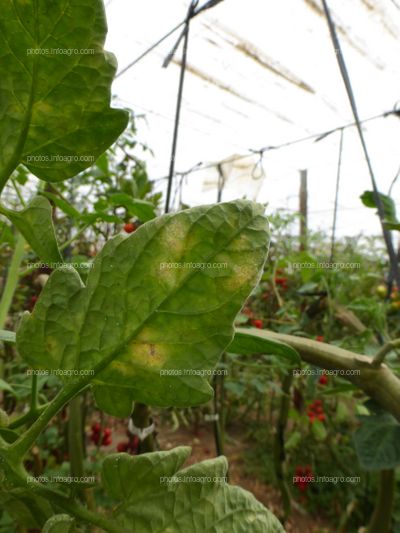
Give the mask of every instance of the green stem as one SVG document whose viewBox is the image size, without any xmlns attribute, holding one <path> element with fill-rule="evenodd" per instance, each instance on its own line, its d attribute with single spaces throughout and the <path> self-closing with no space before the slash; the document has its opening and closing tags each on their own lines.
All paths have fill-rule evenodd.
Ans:
<svg viewBox="0 0 400 533">
<path fill-rule="evenodd" d="M 150 424 L 150 410 L 148 406 L 144 404 L 139 403 L 135 403 L 134 409 L 131 417 L 133 422 L 136 427 L 142 429 L 148 427 Z M 139 453 L 141 454 L 155 451 L 155 444 L 153 434 L 149 434 L 144 440 L 140 442 L 139 447 Z"/>
<path fill-rule="evenodd" d="M 70 239 L 65 242 L 59 247 L 60 251 L 64 250 L 66 248 L 83 233 L 90 227 L 90 224 L 86 224 L 88 225 L 85 225 L 74 234 Z"/>
<path fill-rule="evenodd" d="M 359 354 L 331 345 L 300 337 L 252 328 L 237 328 L 237 331 L 268 339 L 281 341 L 296 349 L 303 361 L 317 367 L 341 373 L 342 377 L 357 386 L 400 421 L 400 380 L 387 365 L 382 365 L 377 368 L 373 367 L 371 357 Z"/>
<path fill-rule="evenodd" d="M 16 429 L 26 424 L 27 424 L 31 423 L 37 419 L 41 412 L 42 412 L 47 408 L 48 404 L 44 404 L 39 407 L 38 406 L 36 410 L 31 410 L 31 409 L 26 413 L 18 418 L 17 418 L 12 421 L 11 422 L 8 427 L 10 429 Z"/>
<path fill-rule="evenodd" d="M 30 411 L 37 412 L 38 407 L 38 376 L 35 374 L 33 374 L 32 377 L 31 397 L 30 406 Z"/>
<path fill-rule="evenodd" d="M 367 533 L 389 533 L 392 531 L 391 527 L 395 493 L 395 470 L 383 470 L 378 474 L 380 475 L 378 491 L 373 514 L 369 525 L 367 529 Z"/>
<path fill-rule="evenodd" d="M 24 255 L 25 240 L 21 234 L 17 235 L 16 244 L 11 263 L 8 271 L 7 280 L 4 289 L 3 295 L 0 302 L 0 329 L 3 329 L 10 309 L 14 294 L 18 284 L 19 276 L 19 268 L 23 259 Z"/>
<path fill-rule="evenodd" d="M 16 462 L 20 461 L 29 450 L 37 438 L 51 420 L 67 403 L 84 389 L 92 377 L 88 378 L 83 378 L 71 384 L 64 387 L 55 398 L 51 401 L 43 412 L 39 416 L 29 429 L 12 444 L 8 446 L 8 455 Z"/>
<path fill-rule="evenodd" d="M 383 345 L 373 358 L 372 365 L 374 368 L 378 368 L 382 365 L 387 354 L 396 349 L 400 347 L 400 339 L 395 339 L 397 340 L 390 341 Z"/>
<path fill-rule="evenodd" d="M 70 463 L 70 471 L 72 477 L 80 478 L 83 477 L 84 471 L 84 453 L 83 446 L 82 423 L 82 400 L 81 396 L 77 396 L 72 399 L 69 405 L 68 437 L 68 448 Z"/>
<path fill-rule="evenodd" d="M 19 199 L 22 206 L 25 207 L 26 204 L 25 203 L 24 199 L 18 186 L 15 179 L 13 177 L 12 182 L 13 186 Z"/>
</svg>

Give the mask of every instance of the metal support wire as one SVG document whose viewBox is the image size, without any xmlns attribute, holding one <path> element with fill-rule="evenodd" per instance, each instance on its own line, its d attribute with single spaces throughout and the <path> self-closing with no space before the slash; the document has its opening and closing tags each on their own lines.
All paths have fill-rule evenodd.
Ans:
<svg viewBox="0 0 400 533">
<path fill-rule="evenodd" d="M 176 31 L 187 23 L 187 17 L 183 21 L 178 24 L 141 54 L 134 60 L 121 70 L 115 77 L 116 78 L 121 76 L 140 61 L 161 44 Z M 224 0 L 210 0 L 201 7 L 193 10 L 191 15 L 191 19 L 195 17 L 201 13 L 215 6 Z M 178 46 L 180 41 L 184 36 L 185 29 L 178 42 Z"/>
<path fill-rule="evenodd" d="M 180 73 L 176 110 L 174 130 L 172 147 L 168 180 L 165 208 L 165 213 L 169 213 L 172 186 L 175 169 L 175 162 L 177 147 L 182 102 L 184 82 L 186 70 L 189 35 L 190 21 L 197 6 L 199 0 L 191 0 L 191 2 L 185 22 L 185 27 L 183 35 L 184 40 Z M 171 53 L 168 57 L 169 61 L 171 60 Z M 177 50 L 175 46 L 173 50 Z"/>
<path fill-rule="evenodd" d="M 335 199 L 334 207 L 333 222 L 332 230 L 331 245 L 330 263 L 334 263 L 334 253 L 336 234 L 337 215 L 338 207 L 338 202 L 340 181 L 341 173 L 342 159 L 343 149 L 344 129 L 341 130 L 339 149 L 339 154 L 337 172 Z"/>
<path fill-rule="evenodd" d="M 326 0 L 322 0 L 323 6 L 327 21 L 340 70 L 352 110 L 358 132 L 371 179 L 373 191 L 373 197 L 376 205 L 389 258 L 391 274 L 392 279 L 396 281 L 397 288 L 400 288 L 400 272 L 398 260 L 393 244 L 390 231 L 385 228 L 384 221 L 385 216 L 383 204 L 380 196 L 370 158 L 360 120 L 357 107 L 348 72 L 337 33 L 335 24 L 332 18 L 331 13 Z"/>
</svg>

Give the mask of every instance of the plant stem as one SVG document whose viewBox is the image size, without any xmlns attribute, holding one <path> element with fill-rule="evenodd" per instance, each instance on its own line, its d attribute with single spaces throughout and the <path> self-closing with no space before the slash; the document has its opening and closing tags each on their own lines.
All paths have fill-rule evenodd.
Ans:
<svg viewBox="0 0 400 533">
<path fill-rule="evenodd" d="M 70 239 L 65 242 L 60 246 L 59 247 L 60 251 L 64 250 L 66 248 L 83 233 L 90 227 L 90 224 L 86 224 L 75 233 Z"/>
<path fill-rule="evenodd" d="M 11 421 L 8 427 L 10 429 L 16 429 L 22 426 L 23 425 L 30 423 L 37 419 L 37 418 L 40 414 L 42 412 L 47 408 L 48 404 L 45 404 L 40 406 L 35 410 L 30 409 L 30 410 L 21 416 Z"/>
<path fill-rule="evenodd" d="M 55 398 L 51 401 L 43 412 L 39 416 L 29 429 L 12 444 L 8 448 L 8 455 L 13 458 L 14 461 L 20 461 L 29 450 L 37 438 L 54 416 L 73 398 L 82 391 L 91 379 L 91 375 L 89 378 L 85 377 L 71 384 L 64 387 Z"/>
<path fill-rule="evenodd" d="M 341 373 L 342 377 L 357 386 L 400 421 L 400 380 L 391 369 L 384 365 L 374 368 L 371 357 L 359 354 L 334 346 L 304 338 L 253 328 L 237 328 L 237 331 L 268 339 L 280 341 L 290 345 L 297 350 L 303 361 L 321 368 Z"/>
<path fill-rule="evenodd" d="M 18 233 L 16 241 L 16 244 L 11 262 L 8 272 L 7 279 L 4 289 L 3 295 L 0 302 L 0 329 L 3 329 L 8 315 L 16 288 L 18 284 L 19 276 L 19 268 L 24 256 L 24 252 L 25 240 L 22 235 Z"/>
<path fill-rule="evenodd" d="M 126 533 L 126 530 L 117 524 L 115 520 L 111 521 L 97 512 L 93 512 L 82 506 L 73 500 L 70 499 L 66 496 L 42 486 L 39 484 L 35 486 L 34 491 L 51 502 L 55 504 L 72 516 L 83 522 L 95 525 L 109 533 Z"/>
<path fill-rule="evenodd" d="M 397 340 L 390 341 L 383 345 L 373 358 L 372 365 L 375 368 L 379 368 L 384 361 L 385 358 L 387 354 L 396 349 L 400 347 L 400 339 L 395 339 Z"/>
<path fill-rule="evenodd" d="M 137 428 L 144 429 L 150 425 L 150 410 L 148 406 L 137 402 L 134 407 L 131 417 L 134 424 Z M 144 440 L 140 442 L 139 447 L 139 454 L 151 452 L 155 451 L 155 444 L 153 434 L 149 434 Z"/>
<path fill-rule="evenodd" d="M 81 396 L 76 396 L 70 401 L 69 408 L 68 433 L 68 448 L 70 464 L 70 472 L 72 477 L 80 478 L 83 477 L 84 471 L 84 465 L 83 467 L 84 458 L 82 426 L 82 400 Z"/>
<path fill-rule="evenodd" d="M 281 494 L 283 510 L 282 522 L 285 523 L 289 517 L 291 510 L 291 498 L 289 489 L 285 479 L 285 462 L 286 458 L 284 442 L 285 444 L 285 432 L 287 424 L 290 402 L 290 392 L 294 377 L 291 369 L 284 377 L 282 383 L 282 394 L 278 420 L 276 427 L 274 441 L 274 462 L 275 472 Z"/>
<path fill-rule="evenodd" d="M 395 470 L 383 470 L 378 473 L 380 477 L 378 491 L 373 514 L 369 525 L 367 529 L 367 533 L 390 533 L 391 529 L 392 515 L 394 503 L 395 491 Z"/>
</svg>

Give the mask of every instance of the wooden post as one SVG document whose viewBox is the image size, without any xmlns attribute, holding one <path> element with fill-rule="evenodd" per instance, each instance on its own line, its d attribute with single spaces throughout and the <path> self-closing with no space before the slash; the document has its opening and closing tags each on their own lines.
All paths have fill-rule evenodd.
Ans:
<svg viewBox="0 0 400 533">
<path fill-rule="evenodd" d="M 300 176 L 301 180 L 300 189 L 300 251 L 305 251 L 307 248 L 307 234 L 308 212 L 308 207 L 307 202 L 308 198 L 307 185 L 307 170 L 300 170 Z"/>
</svg>

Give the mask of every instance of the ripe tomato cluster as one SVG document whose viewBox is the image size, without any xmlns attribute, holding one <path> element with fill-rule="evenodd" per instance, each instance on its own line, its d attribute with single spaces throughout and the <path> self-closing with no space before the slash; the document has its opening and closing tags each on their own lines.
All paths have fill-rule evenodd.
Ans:
<svg viewBox="0 0 400 533">
<path fill-rule="evenodd" d="M 275 279 L 275 283 L 276 285 L 281 287 L 284 290 L 288 289 L 288 280 L 286 277 L 276 276 Z"/>
<path fill-rule="evenodd" d="M 326 418 L 321 400 L 317 399 L 307 407 L 307 415 L 309 419 L 310 422 L 312 423 L 316 420 L 323 422 L 327 419 Z"/>
<path fill-rule="evenodd" d="M 307 490 L 309 483 L 313 481 L 314 475 L 312 471 L 311 466 L 307 465 L 308 466 L 297 466 L 295 470 L 295 478 L 294 483 L 301 492 L 305 492 Z"/>
<path fill-rule="evenodd" d="M 101 427 L 99 423 L 94 423 L 91 427 L 91 431 L 90 440 L 96 445 L 106 446 L 111 445 L 112 441 L 112 432 L 111 428 L 107 427 L 101 432 Z"/>
</svg>

